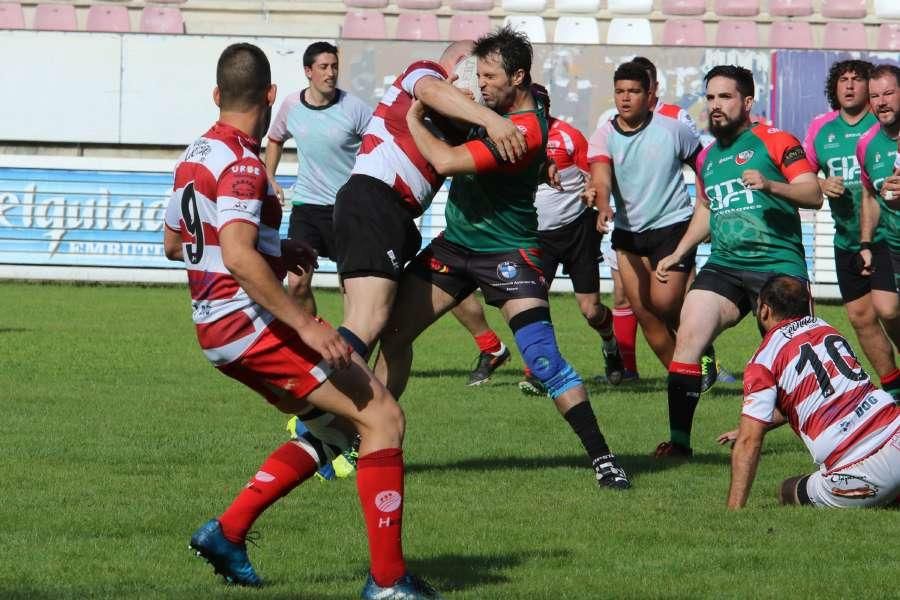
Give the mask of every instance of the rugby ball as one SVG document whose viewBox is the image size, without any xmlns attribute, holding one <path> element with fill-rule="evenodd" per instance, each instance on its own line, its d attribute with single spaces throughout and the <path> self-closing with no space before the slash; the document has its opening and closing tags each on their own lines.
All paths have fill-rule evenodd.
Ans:
<svg viewBox="0 0 900 600">
<path fill-rule="evenodd" d="M 474 56 L 470 56 L 457 63 L 454 72 L 457 78 L 452 84 L 460 89 L 470 91 L 473 95 L 475 101 L 479 104 L 484 105 L 484 103 L 478 83 L 477 68 L 477 58 Z"/>
</svg>

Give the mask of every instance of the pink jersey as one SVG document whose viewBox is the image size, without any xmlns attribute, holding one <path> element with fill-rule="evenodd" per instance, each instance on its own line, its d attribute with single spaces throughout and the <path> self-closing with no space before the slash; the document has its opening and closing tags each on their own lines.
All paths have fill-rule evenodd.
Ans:
<svg viewBox="0 0 900 600">
<path fill-rule="evenodd" d="M 258 155 L 260 143 L 233 127 L 219 122 L 189 146 L 176 165 L 174 187 L 166 213 L 165 226 L 180 234 L 192 301 L 193 316 L 199 342 L 207 358 L 219 367 L 240 358 L 275 317 L 249 297 L 224 265 L 218 235 L 223 228 L 234 222 L 248 223 L 259 229 L 257 248 L 280 280 L 286 275 L 281 259 L 279 228 L 282 216 L 281 206 L 268 181 L 264 165 Z"/>
<path fill-rule="evenodd" d="M 745 370 L 743 415 L 765 423 L 773 422 L 776 407 L 787 419 L 793 429 L 807 446 L 815 462 L 829 472 L 857 462 L 879 450 L 900 428 L 900 407 L 894 403 L 892 397 L 874 386 L 860 365 L 848 343 L 840 333 L 821 319 L 814 317 L 805 317 L 798 320 L 782 322 L 767 334 Z"/>
<path fill-rule="evenodd" d="M 431 61 L 418 61 L 411 64 L 390 86 L 377 106 L 365 132 L 352 174 L 364 174 L 380 180 L 392 187 L 408 207 L 416 214 L 422 213 L 428 206 L 444 180 L 425 159 L 417 147 L 407 126 L 406 116 L 414 98 L 415 84 L 424 77 L 447 78 L 447 74 L 439 64 Z"/>
<path fill-rule="evenodd" d="M 541 184 L 536 191 L 535 203 L 538 213 L 538 231 L 555 230 L 574 221 L 586 209 L 580 198 L 586 183 L 585 174 L 590 171 L 587 159 L 588 142 L 583 134 L 570 124 L 551 116 L 549 123 L 546 154 L 557 166 L 563 191 L 558 190 L 546 184 Z"/>
</svg>

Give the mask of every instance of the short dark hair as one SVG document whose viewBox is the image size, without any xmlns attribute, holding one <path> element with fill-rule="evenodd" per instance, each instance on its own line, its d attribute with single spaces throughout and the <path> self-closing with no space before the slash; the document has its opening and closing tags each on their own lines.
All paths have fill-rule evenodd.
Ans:
<svg viewBox="0 0 900 600">
<path fill-rule="evenodd" d="M 271 85 L 271 68 L 265 53 L 257 46 L 247 43 L 237 43 L 229 46 L 222 52 L 217 63 L 216 80 L 220 95 L 220 108 L 226 110 L 246 110 L 262 100 Z"/>
<path fill-rule="evenodd" d="M 325 53 L 333 54 L 337 57 L 338 51 L 337 47 L 330 43 L 325 41 L 318 41 L 309 45 L 304 52 L 302 60 L 304 67 L 311 67 L 319 55 Z"/>
<path fill-rule="evenodd" d="M 650 73 L 650 79 L 653 81 L 658 81 L 657 69 L 653 62 L 649 59 L 645 57 L 641 56 L 637 56 L 630 61 L 641 66 Z"/>
<path fill-rule="evenodd" d="M 849 72 L 852 72 L 866 80 L 870 79 L 870 74 L 874 66 L 871 62 L 860 60 L 846 60 L 833 63 L 829 69 L 825 89 L 826 98 L 832 110 L 838 110 L 840 107 L 836 92 L 836 85 L 841 76 Z"/>
<path fill-rule="evenodd" d="M 712 68 L 704 77 L 704 83 L 708 86 L 710 80 L 716 77 L 725 77 L 735 81 L 738 92 L 744 97 L 755 97 L 755 86 L 752 72 L 746 68 L 734 65 L 719 65 Z"/>
<path fill-rule="evenodd" d="M 878 79 L 888 75 L 893 75 L 898 85 L 900 85 L 900 67 L 892 64 L 881 64 L 874 67 L 871 72 L 869 78 L 872 79 Z"/>
<path fill-rule="evenodd" d="M 616 70 L 613 77 L 614 82 L 622 80 L 627 80 L 640 82 L 644 90 L 649 92 L 650 84 L 650 77 L 645 66 L 632 61 L 621 64 Z"/>
<path fill-rule="evenodd" d="M 524 85 L 531 85 L 531 70 L 533 54 L 532 44 L 526 34 L 518 31 L 509 26 L 505 26 L 486 34 L 476 40 L 473 49 L 472 54 L 478 58 L 484 59 L 495 53 L 500 55 L 504 70 L 509 77 L 521 68 L 525 73 Z"/>
<path fill-rule="evenodd" d="M 811 298 L 808 283 L 796 277 L 788 275 L 775 275 L 765 282 L 759 292 L 759 303 L 769 306 L 775 316 L 784 319 L 793 319 L 811 315 Z"/>
</svg>

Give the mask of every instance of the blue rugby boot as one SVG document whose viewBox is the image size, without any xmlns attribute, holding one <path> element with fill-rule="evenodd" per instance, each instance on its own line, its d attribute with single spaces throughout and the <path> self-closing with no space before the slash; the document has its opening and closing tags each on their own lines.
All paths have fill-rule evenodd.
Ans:
<svg viewBox="0 0 900 600">
<path fill-rule="evenodd" d="M 377 584 L 370 573 L 361 594 L 362 600 L 442 600 L 440 594 L 429 584 L 417 576 L 407 573 L 395 582 L 393 586 L 387 587 L 382 587 Z"/>
<path fill-rule="evenodd" d="M 220 524 L 217 519 L 211 519 L 197 530 L 191 537 L 189 547 L 196 551 L 197 556 L 202 557 L 213 566 L 215 573 L 223 576 L 227 583 L 256 587 L 262 585 L 262 581 L 255 572 L 249 560 L 245 544 L 236 544 L 225 538 Z"/>
</svg>

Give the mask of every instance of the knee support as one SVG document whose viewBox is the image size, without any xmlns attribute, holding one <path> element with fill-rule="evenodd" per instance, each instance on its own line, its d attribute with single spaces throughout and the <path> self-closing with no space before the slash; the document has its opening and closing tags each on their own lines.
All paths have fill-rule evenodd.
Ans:
<svg viewBox="0 0 900 600">
<path fill-rule="evenodd" d="M 566 391 L 582 384 L 581 378 L 559 352 L 552 324 L 549 320 L 549 311 L 545 306 L 524 311 L 509 321 L 518 347 L 526 365 L 546 388 L 551 398 L 555 399 Z"/>
<path fill-rule="evenodd" d="M 350 447 L 352 440 L 342 431 L 334 425 L 335 415 L 316 409 L 311 411 L 298 417 L 297 430 L 297 442 L 317 463 L 319 467 L 330 463 L 345 450 Z"/>
</svg>

